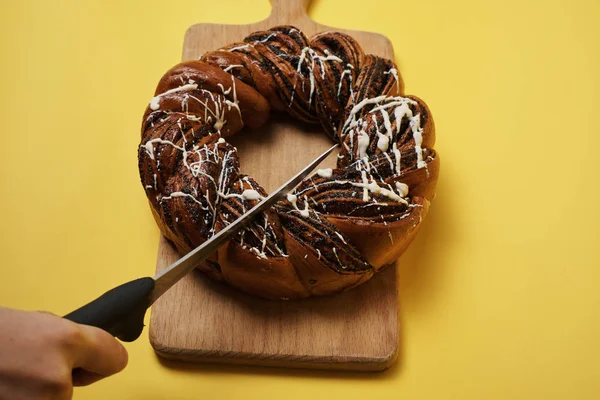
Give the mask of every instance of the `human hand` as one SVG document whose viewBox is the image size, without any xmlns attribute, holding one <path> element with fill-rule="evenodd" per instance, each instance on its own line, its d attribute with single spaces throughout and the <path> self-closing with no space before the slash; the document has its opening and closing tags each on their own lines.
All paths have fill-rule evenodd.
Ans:
<svg viewBox="0 0 600 400">
<path fill-rule="evenodd" d="M 108 333 L 98 328 L 77 324 L 49 313 L 20 311 L 0 307 L 0 400 L 67 400 L 72 398 L 73 386 L 84 386 L 116 373 L 124 369 L 128 361 L 127 351 L 117 340 Z"/>
</svg>

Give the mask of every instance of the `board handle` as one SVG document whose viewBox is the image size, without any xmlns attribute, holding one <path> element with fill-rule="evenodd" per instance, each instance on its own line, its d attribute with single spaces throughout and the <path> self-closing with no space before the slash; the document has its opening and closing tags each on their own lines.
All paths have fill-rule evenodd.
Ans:
<svg viewBox="0 0 600 400">
<path fill-rule="evenodd" d="M 290 24 L 299 20 L 308 19 L 307 9 L 312 0 L 271 0 L 272 10 L 269 19 L 276 24 Z"/>
</svg>

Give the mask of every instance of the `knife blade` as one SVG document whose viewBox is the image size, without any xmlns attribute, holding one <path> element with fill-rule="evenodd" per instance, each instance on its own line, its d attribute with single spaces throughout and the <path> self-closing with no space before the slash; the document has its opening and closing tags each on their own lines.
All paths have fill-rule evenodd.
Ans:
<svg viewBox="0 0 600 400">
<path fill-rule="evenodd" d="M 115 287 L 91 302 L 63 317 L 77 323 L 94 326 L 105 330 L 121 340 L 128 342 L 136 340 L 143 330 L 143 322 L 146 311 L 154 302 L 176 283 L 195 268 L 198 264 L 214 254 L 217 249 L 247 225 L 256 216 L 272 206 L 296 186 L 328 156 L 338 145 L 336 144 L 319 156 L 289 180 L 243 215 L 232 223 L 177 261 L 158 273 L 153 277 L 140 278 Z"/>
</svg>

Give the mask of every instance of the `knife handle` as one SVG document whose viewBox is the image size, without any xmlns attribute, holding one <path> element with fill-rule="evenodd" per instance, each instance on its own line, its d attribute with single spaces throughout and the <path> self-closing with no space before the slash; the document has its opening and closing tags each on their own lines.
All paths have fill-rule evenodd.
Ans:
<svg viewBox="0 0 600 400">
<path fill-rule="evenodd" d="M 147 309 L 150 305 L 150 297 L 155 285 L 154 279 L 150 277 L 136 279 L 116 287 L 96 299 L 76 310 L 68 314 L 64 318 L 77 323 L 97 327 L 106 331 L 124 342 L 131 342 L 135 340 L 141 335 L 144 325 L 144 317 Z"/>
</svg>

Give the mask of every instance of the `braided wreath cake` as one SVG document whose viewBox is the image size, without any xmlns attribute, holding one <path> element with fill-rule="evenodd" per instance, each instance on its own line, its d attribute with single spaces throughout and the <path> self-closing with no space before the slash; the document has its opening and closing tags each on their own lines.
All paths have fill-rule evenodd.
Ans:
<svg viewBox="0 0 600 400">
<path fill-rule="evenodd" d="M 318 34 L 309 39 L 294 26 L 279 26 L 268 30 L 253 33 L 240 42 L 204 54 L 197 60 L 183 62 L 173 67 L 162 77 L 144 114 L 138 155 L 140 176 L 155 219 L 163 235 L 174 244 L 182 255 L 201 244 L 259 202 L 267 193 L 253 178 L 241 173 L 236 149 L 225 140 L 245 127 L 257 129 L 267 121 L 270 111 L 284 111 L 297 120 L 321 125 L 327 134 L 341 146 L 336 169 L 322 169 L 302 182 L 286 199 L 264 213 L 198 268 L 211 278 L 225 282 L 242 291 L 265 298 L 288 299 L 336 293 L 359 285 L 399 257 L 414 238 L 434 196 L 440 161 L 434 150 L 434 122 L 426 104 L 415 96 L 404 96 L 403 80 L 392 60 L 364 54 L 357 41 L 344 33 L 328 32 Z"/>
</svg>

